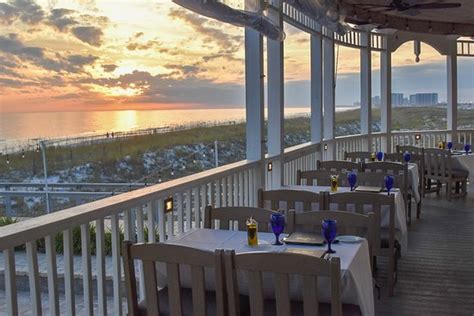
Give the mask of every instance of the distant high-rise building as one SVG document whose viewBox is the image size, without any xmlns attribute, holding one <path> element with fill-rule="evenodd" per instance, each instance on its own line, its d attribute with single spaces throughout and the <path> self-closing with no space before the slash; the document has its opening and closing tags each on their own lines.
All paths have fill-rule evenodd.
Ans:
<svg viewBox="0 0 474 316">
<path fill-rule="evenodd" d="M 430 105 L 434 105 L 438 104 L 438 93 L 416 93 L 418 94 L 414 94 L 410 95 L 410 104 L 413 105 L 423 106 Z"/>
<path fill-rule="evenodd" d="M 391 94 L 392 106 L 399 106 L 403 105 L 403 97 L 404 99 L 403 93 L 393 93 Z"/>
<path fill-rule="evenodd" d="M 375 96 L 373 97 L 372 98 L 372 105 L 375 106 L 380 106 L 381 103 L 380 96 Z"/>
</svg>

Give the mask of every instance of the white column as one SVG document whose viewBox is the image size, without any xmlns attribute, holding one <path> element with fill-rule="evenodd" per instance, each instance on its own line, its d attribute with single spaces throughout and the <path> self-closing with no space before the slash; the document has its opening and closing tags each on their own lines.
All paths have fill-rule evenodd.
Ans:
<svg viewBox="0 0 474 316">
<path fill-rule="evenodd" d="M 270 175 L 272 188 L 279 188 L 283 183 L 283 161 L 282 156 L 284 149 L 284 60 L 284 50 L 283 41 L 278 41 L 267 39 L 267 80 L 268 88 L 267 92 L 268 96 L 268 122 L 267 135 L 268 155 L 276 158 L 272 160 L 273 167 Z M 283 22 L 281 16 L 275 12 L 271 12 L 279 16 L 275 18 L 280 20 L 281 25 Z"/>
<path fill-rule="evenodd" d="M 323 121 L 323 138 L 325 143 L 328 142 L 328 148 L 326 152 L 323 152 L 323 156 L 325 160 L 330 160 L 335 158 L 335 146 L 332 141 L 333 141 L 335 133 L 335 71 L 334 40 L 332 32 L 328 32 L 329 37 L 324 37 L 322 41 L 323 43 Z"/>
<path fill-rule="evenodd" d="M 457 114 L 458 110 L 457 85 L 457 50 L 456 41 L 453 41 L 450 54 L 447 55 L 447 130 L 450 132 L 448 136 L 453 140 L 457 141 L 456 135 L 457 131 Z"/>
<path fill-rule="evenodd" d="M 261 160 L 264 156 L 264 114 L 263 65 L 263 45 L 262 36 L 256 31 L 246 28 L 245 31 L 245 72 L 246 116 L 246 155 L 248 160 Z M 262 165 L 261 172 L 257 177 L 257 181 L 256 188 L 263 188 L 263 167 Z"/>
<path fill-rule="evenodd" d="M 322 139 L 323 126 L 322 99 L 322 39 L 321 35 L 311 34 L 311 44 L 310 48 L 311 64 L 311 141 L 314 143 L 320 143 Z"/>
<path fill-rule="evenodd" d="M 361 135 L 367 135 L 367 141 L 364 150 L 371 151 L 371 126 L 372 122 L 371 118 L 372 104 L 372 91 L 371 87 L 372 83 L 371 70 L 371 38 L 370 31 L 366 32 L 361 32 L 361 43 L 364 47 L 360 49 L 360 69 L 361 91 L 361 103 L 360 115 Z"/>
<path fill-rule="evenodd" d="M 386 134 L 381 148 L 376 148 L 376 150 L 381 150 L 385 152 L 391 152 L 391 135 L 392 123 L 391 86 L 391 52 L 386 50 L 381 52 L 381 68 L 380 72 L 381 76 L 381 132 Z"/>
</svg>

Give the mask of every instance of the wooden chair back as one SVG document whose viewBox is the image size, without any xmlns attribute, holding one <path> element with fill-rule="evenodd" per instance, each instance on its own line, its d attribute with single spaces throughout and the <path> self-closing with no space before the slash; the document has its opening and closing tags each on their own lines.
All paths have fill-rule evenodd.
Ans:
<svg viewBox="0 0 474 316">
<path fill-rule="evenodd" d="M 404 162 L 403 153 L 398 153 L 399 152 L 395 153 L 385 153 L 384 156 L 384 161 L 389 162 Z"/>
<path fill-rule="evenodd" d="M 339 186 L 344 187 L 349 186 L 347 179 L 347 173 L 342 172 L 338 172 L 327 170 L 309 170 L 305 171 L 297 170 L 297 185 L 302 185 L 329 186 L 331 185 L 330 180 L 331 175 L 339 175 Z"/>
<path fill-rule="evenodd" d="M 373 250 L 373 255 L 385 255 L 386 249 L 382 249 L 380 240 L 381 230 L 382 209 L 385 208 L 389 213 L 389 225 L 388 229 L 389 237 L 389 245 L 390 249 L 394 249 L 395 245 L 395 202 L 393 194 L 388 195 L 384 194 L 364 192 L 342 192 L 328 195 L 328 209 L 331 205 L 336 204 L 336 209 L 343 212 L 354 212 L 358 214 L 366 214 L 366 210 L 374 214 L 374 219 L 376 224 L 373 236 L 374 245 Z"/>
<path fill-rule="evenodd" d="M 403 146 L 397 145 L 396 148 L 397 153 L 401 153 L 402 154 L 406 152 L 408 152 L 411 154 L 411 158 L 409 162 L 418 164 L 419 180 L 419 187 L 421 190 L 422 196 L 424 196 L 425 192 L 425 149 L 421 147 L 411 146 Z"/>
<path fill-rule="evenodd" d="M 193 306 L 193 315 L 207 315 L 207 309 L 205 295 L 205 268 L 214 269 L 216 303 L 217 315 L 226 315 L 223 258 L 223 250 L 218 250 L 214 252 L 178 245 L 159 243 L 143 244 L 145 243 L 133 244 L 129 241 L 124 241 L 122 247 L 124 266 L 125 282 L 127 293 L 128 315 L 139 315 L 140 311 L 138 306 L 137 289 L 134 261 L 139 260 L 143 262 L 146 301 L 146 315 L 161 315 L 164 307 L 160 305 L 155 262 L 166 263 L 169 305 L 169 315 L 183 315 L 180 274 L 180 266 L 186 265 L 191 267 L 192 296 Z"/>
<path fill-rule="evenodd" d="M 435 180 L 444 181 L 448 182 L 452 175 L 452 167 L 451 154 L 448 150 L 433 148 L 426 148 L 425 151 L 425 173 L 427 178 Z"/>
<path fill-rule="evenodd" d="M 356 152 L 344 152 L 344 160 L 348 160 L 352 162 L 366 162 L 370 161 L 372 153 L 367 151 L 358 151 Z"/>
<path fill-rule="evenodd" d="M 374 245 L 375 234 L 377 230 L 376 227 L 376 218 L 374 213 L 370 212 L 367 215 L 349 212 L 333 211 L 316 211 L 300 213 L 293 210 L 290 210 L 287 222 L 288 226 L 288 234 L 298 230 L 298 227 L 305 226 L 305 228 L 310 225 L 313 231 L 320 231 L 322 225 L 322 221 L 326 219 L 333 219 L 337 221 L 337 227 L 338 235 L 354 235 L 366 238 L 368 242 L 370 259 L 371 258 Z"/>
<path fill-rule="evenodd" d="M 362 167 L 361 163 L 346 161 L 334 160 L 326 161 L 322 161 L 318 160 L 317 163 L 317 169 L 320 170 L 327 170 L 335 172 L 343 172 L 358 171 L 362 171 Z"/>
<path fill-rule="evenodd" d="M 410 145 L 396 145 L 396 152 L 399 153 L 409 152 L 411 154 L 415 154 L 422 155 L 423 153 L 424 148 Z"/>
<path fill-rule="evenodd" d="M 270 232 L 270 219 L 271 215 L 274 211 L 262 208 L 248 207 L 228 207 L 214 208 L 210 206 L 205 207 L 204 228 L 215 229 L 223 229 L 227 230 L 232 229 L 237 225 L 239 231 L 247 231 L 246 222 L 248 218 L 253 217 L 258 223 L 258 227 L 259 231 L 266 232 Z"/>
<path fill-rule="evenodd" d="M 280 210 L 280 202 L 286 202 L 286 210 L 292 209 L 296 209 L 296 203 L 302 203 L 303 207 L 303 211 L 312 211 L 312 204 L 314 203 L 319 204 L 319 209 L 325 209 L 325 195 L 318 193 L 306 191 L 290 190 L 275 190 L 265 191 L 259 188 L 258 195 L 258 207 L 263 208 L 269 208 L 265 206 L 268 202 L 271 205 L 268 207 L 272 210 Z"/>
<path fill-rule="evenodd" d="M 319 315 L 318 290 L 318 277 L 326 277 L 330 278 L 331 302 L 331 316 L 342 316 L 340 259 L 334 256 L 328 260 L 309 255 L 287 252 L 256 252 L 235 254 L 234 250 L 226 250 L 225 257 L 226 283 L 228 298 L 229 316 L 241 315 L 239 296 L 239 284 L 242 280 L 237 279 L 238 271 L 245 271 L 249 288 L 250 316 L 264 316 L 265 308 L 262 273 L 271 273 L 274 279 L 276 316 L 285 316 L 292 315 L 289 283 L 290 275 L 302 276 L 303 307 L 305 316 L 314 315 Z"/>
</svg>

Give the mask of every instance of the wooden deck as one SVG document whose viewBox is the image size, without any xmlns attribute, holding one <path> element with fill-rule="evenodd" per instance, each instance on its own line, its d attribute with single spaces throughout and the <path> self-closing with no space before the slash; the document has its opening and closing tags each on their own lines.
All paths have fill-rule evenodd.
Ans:
<svg viewBox="0 0 474 316">
<path fill-rule="evenodd" d="M 409 242 L 408 253 L 399 262 L 399 275 L 394 297 L 388 298 L 386 294 L 382 292 L 382 298 L 375 301 L 377 315 L 474 315 L 474 185 L 468 187 L 469 195 L 465 198 L 458 198 L 449 203 L 445 198 L 444 191 L 438 198 L 435 193 L 429 194 L 423 201 L 422 218 L 409 227 Z M 380 283 L 385 274 L 382 269 Z M 380 263 L 381 269 L 386 265 Z"/>
</svg>

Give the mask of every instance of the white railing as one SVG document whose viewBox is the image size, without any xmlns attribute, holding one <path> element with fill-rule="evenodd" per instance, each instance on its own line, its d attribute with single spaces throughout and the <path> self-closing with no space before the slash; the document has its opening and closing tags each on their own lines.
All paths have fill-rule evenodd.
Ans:
<svg viewBox="0 0 474 316">
<path fill-rule="evenodd" d="M 474 134 L 474 130 L 458 130 L 455 134 L 453 138 L 451 139 L 451 132 L 447 131 L 439 130 L 434 130 L 430 131 L 409 131 L 391 132 L 392 144 L 392 150 L 394 151 L 397 145 L 411 145 L 428 148 L 431 147 L 438 147 L 439 142 L 444 142 L 450 139 L 456 142 L 463 143 L 467 143 L 471 144 Z"/>
<path fill-rule="evenodd" d="M 75 312 L 75 300 L 77 293 L 74 286 L 75 282 L 82 283 L 82 292 L 84 303 L 84 314 L 94 314 L 105 315 L 107 310 L 113 310 L 114 315 L 123 315 L 122 273 L 120 251 L 120 237 L 138 242 L 164 240 L 193 227 L 203 227 L 204 206 L 211 204 L 217 206 L 256 206 L 257 190 L 260 185 L 260 162 L 242 161 L 189 176 L 111 197 L 2 227 L 0 231 L 0 248 L 3 252 L 6 301 L 6 312 L 10 315 L 22 314 L 18 309 L 15 256 L 21 254 L 14 248 L 25 245 L 28 268 L 28 275 L 31 306 L 25 307 L 35 315 L 40 315 L 45 303 L 41 298 L 40 267 L 46 266 L 46 273 L 48 296 L 47 304 L 52 315 L 66 314 L 71 315 Z M 81 252 L 80 250 L 82 270 L 79 276 L 74 273 L 74 245 L 73 235 L 75 227 L 80 227 Z M 106 262 L 106 236 L 111 238 L 111 271 L 107 271 Z M 91 252 L 91 229 L 95 230 L 96 248 L 95 268 L 92 267 Z M 107 276 L 112 275 L 112 287 L 113 305 L 107 304 Z M 37 242 L 44 240 L 45 262 L 38 262 Z M 57 260 L 56 247 L 58 234 L 62 235 L 63 260 Z M 172 212 L 165 212 L 165 204 L 171 196 L 174 202 Z M 60 304 L 60 282 L 64 283 L 64 304 Z M 64 262 L 61 276 L 58 272 L 57 262 Z M 140 297 L 144 298 L 143 282 L 140 282 Z M 143 270 L 139 267 L 139 280 L 143 281 Z M 93 301 L 98 302 L 95 312 Z M 60 310 L 60 306 L 65 306 L 65 310 Z M 97 291 L 97 297 L 92 296 Z"/>
</svg>

